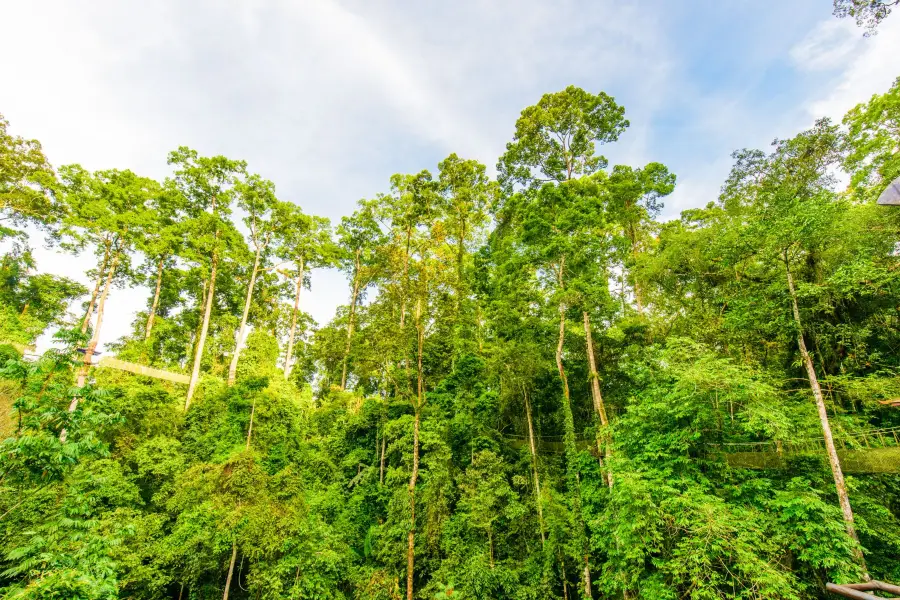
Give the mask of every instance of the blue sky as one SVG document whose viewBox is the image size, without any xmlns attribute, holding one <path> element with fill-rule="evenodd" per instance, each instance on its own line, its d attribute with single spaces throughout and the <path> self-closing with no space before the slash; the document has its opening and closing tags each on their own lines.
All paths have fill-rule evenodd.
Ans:
<svg viewBox="0 0 900 600">
<path fill-rule="evenodd" d="M 765 146 L 777 137 L 789 137 L 823 115 L 838 118 L 851 106 L 887 88 L 900 72 L 900 15 L 887 19 L 877 36 L 866 39 L 853 23 L 832 18 L 830 0 L 616 1 L 459 0 L 451 3 L 354 0 L 145 2 L 114 0 L 74 3 L 63 0 L 6 2 L 0 48 L 0 108 L 17 134 L 40 139 L 54 165 L 78 162 L 89 168 L 127 168 L 162 179 L 167 173 L 166 152 L 180 145 L 248 160 L 251 169 L 276 182 L 280 196 L 334 220 L 352 211 L 356 200 L 386 191 L 390 174 L 432 168 L 451 151 L 493 165 L 510 137 L 520 109 L 570 84 L 609 93 L 624 105 L 632 126 L 617 143 L 603 149 L 612 163 L 665 162 L 679 177 L 678 189 L 666 202 L 665 218 L 715 199 L 735 148 Z M 322 323 L 348 295 L 340 273 L 316 273 L 305 307 Z M 113 292 L 102 342 L 122 335 L 149 292 L 138 288 Z M 79 259 L 42 250 L 37 253 L 42 270 L 75 276 L 86 268 Z"/>
</svg>

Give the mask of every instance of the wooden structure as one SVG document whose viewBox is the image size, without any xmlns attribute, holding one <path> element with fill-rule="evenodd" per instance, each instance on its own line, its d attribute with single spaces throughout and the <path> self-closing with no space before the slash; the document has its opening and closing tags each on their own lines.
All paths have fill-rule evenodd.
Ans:
<svg viewBox="0 0 900 600">
<path fill-rule="evenodd" d="M 854 584 L 842 584 L 826 583 L 826 589 L 830 592 L 848 598 L 859 600 L 879 600 L 887 597 L 874 595 L 867 592 L 874 591 L 881 591 L 900 596 L 900 586 L 885 583 L 874 580 L 869 582 Z"/>
<path fill-rule="evenodd" d="M 184 374 L 175 373 L 138 364 L 120 360 L 113 357 L 103 357 L 96 366 L 103 368 L 109 368 L 121 370 L 144 376 L 187 385 L 190 380 L 189 376 Z"/>
</svg>

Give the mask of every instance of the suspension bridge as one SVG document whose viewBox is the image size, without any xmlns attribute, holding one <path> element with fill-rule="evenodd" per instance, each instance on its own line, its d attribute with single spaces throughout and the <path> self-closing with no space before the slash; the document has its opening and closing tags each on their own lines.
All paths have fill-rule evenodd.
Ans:
<svg viewBox="0 0 900 600">
<path fill-rule="evenodd" d="M 850 473 L 900 473 L 900 427 L 893 427 L 836 434 L 835 439 L 839 458 L 844 471 Z M 707 445 L 708 455 L 721 457 L 732 468 L 759 469 L 786 469 L 794 459 L 812 456 L 825 457 L 824 441 L 820 436 L 782 441 L 741 442 L 711 444 Z M 563 436 L 534 436 L 539 453 L 564 453 L 565 447 Z M 580 450 L 596 451 L 596 442 L 594 438 L 578 435 L 575 443 Z M 529 445 L 527 436 L 509 434 L 503 437 L 514 447 L 521 448 Z"/>
</svg>

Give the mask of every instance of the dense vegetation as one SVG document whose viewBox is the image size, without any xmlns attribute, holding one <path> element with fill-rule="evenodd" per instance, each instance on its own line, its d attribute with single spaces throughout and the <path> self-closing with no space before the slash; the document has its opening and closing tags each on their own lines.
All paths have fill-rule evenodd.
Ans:
<svg viewBox="0 0 900 600">
<path fill-rule="evenodd" d="M 278 196 L 272 183 L 252 174 L 244 162 L 182 148 L 170 153 L 171 176 L 160 182 L 121 170 L 89 172 L 77 165 L 50 167 L 38 143 L 14 136 L 0 119 L 0 230 L 6 249 L 0 270 L 0 398 L 4 402 L 0 454 L 0 588 L 6 598 L 464 598 L 794 599 L 823 597 L 825 581 L 900 580 L 900 473 L 844 473 L 835 447 L 859 432 L 900 426 L 900 410 L 880 401 L 900 397 L 900 211 L 875 205 L 875 198 L 900 172 L 900 79 L 891 90 L 852 110 L 840 125 L 825 120 L 766 151 L 740 150 L 719 198 L 667 222 L 656 220 L 676 178 L 663 164 L 609 166 L 599 150 L 627 133 L 625 111 L 612 97 L 569 87 L 523 110 L 493 180 L 483 164 L 451 154 L 432 171 L 400 175 L 334 226 Z M 147 308 L 112 349 L 119 359 L 189 376 L 188 386 L 93 365 L 112 287 L 147 285 Z M 348 276 L 348 303 L 320 327 L 302 309 L 311 269 L 339 268 Z M 93 287 L 39 272 L 30 253 L 24 226 L 41 229 L 58 248 L 81 256 Z M 799 439 L 819 440 L 812 451 L 788 455 L 782 468 L 752 470 L 730 467 L 722 450 L 738 442 L 772 442 L 779 448 Z M 46 330 L 56 331 L 57 347 L 38 358 L 21 354 Z"/>
</svg>

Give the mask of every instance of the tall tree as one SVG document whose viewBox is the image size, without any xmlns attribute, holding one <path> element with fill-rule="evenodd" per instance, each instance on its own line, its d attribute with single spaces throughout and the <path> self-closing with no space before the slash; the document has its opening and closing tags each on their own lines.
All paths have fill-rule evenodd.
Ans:
<svg viewBox="0 0 900 600">
<path fill-rule="evenodd" d="M 228 372 L 227 383 L 230 386 L 234 384 L 237 372 L 238 361 L 244 344 L 247 324 L 257 276 L 261 268 L 265 269 L 268 261 L 270 244 L 285 224 L 279 220 L 280 212 L 277 207 L 279 203 L 275 195 L 274 184 L 255 175 L 251 175 L 246 180 L 237 182 L 235 186 L 238 207 L 246 213 L 244 221 L 250 232 L 250 239 L 254 252 L 253 264 L 251 269 L 239 328 Z"/>
<path fill-rule="evenodd" d="M 108 170 L 90 174 L 76 165 L 64 168 L 63 179 L 68 207 L 65 230 L 82 244 L 99 239 L 105 245 L 104 263 L 108 260 L 103 288 L 97 300 L 97 315 L 90 340 L 84 351 L 83 363 L 78 375 L 76 384 L 78 388 L 84 387 L 89 369 L 100 339 L 106 303 L 113 282 L 127 273 L 131 253 L 140 237 L 152 233 L 148 230 L 152 225 L 149 208 L 150 201 L 159 191 L 159 184 L 153 180 L 140 177 L 129 171 Z M 77 408 L 79 397 L 75 394 L 69 407 L 70 413 Z M 60 438 L 65 440 L 65 430 Z"/>
<path fill-rule="evenodd" d="M 761 152 L 746 151 L 735 153 L 737 161 L 723 190 L 723 203 L 732 210 L 749 209 L 751 235 L 757 236 L 758 244 L 770 252 L 769 258 L 782 264 L 790 305 L 793 325 L 801 357 L 817 410 L 825 446 L 847 533 L 854 542 L 858 542 L 853 512 L 817 371 L 804 339 L 807 334 L 801 318 L 792 264 L 799 259 L 803 261 L 813 276 L 813 285 L 822 283 L 818 256 L 828 243 L 839 203 L 831 189 L 835 181 L 829 168 L 838 160 L 838 130 L 826 118 L 817 122 L 815 127 L 789 140 L 776 140 L 773 152 L 768 156 Z M 866 564 L 858 547 L 854 552 L 864 572 Z"/>
<path fill-rule="evenodd" d="M 169 164 L 174 165 L 175 171 L 171 184 L 182 196 L 191 225 L 191 231 L 187 252 L 191 259 L 204 264 L 208 263 L 209 274 L 201 309 L 202 316 L 194 353 L 193 364 L 184 409 L 189 407 L 199 381 L 201 363 L 205 346 L 216 287 L 216 278 L 223 251 L 223 231 L 232 228 L 227 220 L 235 193 L 234 187 L 245 173 L 246 162 L 227 159 L 223 156 L 202 157 L 194 150 L 183 146 L 169 154 Z"/>
<path fill-rule="evenodd" d="M 644 167 L 638 169 L 616 164 L 609 176 L 607 186 L 609 197 L 610 210 L 621 225 L 629 246 L 630 257 L 626 262 L 632 273 L 635 302 L 639 312 L 643 312 L 645 302 L 640 283 L 635 276 L 633 268 L 642 250 L 648 228 L 662 208 L 661 198 L 674 191 L 675 175 L 660 163 L 650 163 Z"/>
<path fill-rule="evenodd" d="M 350 275 L 351 283 L 351 293 L 346 331 L 346 340 L 342 360 L 340 389 L 346 389 L 348 370 L 348 362 L 351 351 L 357 308 L 360 297 L 371 282 L 374 264 L 377 259 L 377 250 L 383 239 L 383 232 L 376 218 L 376 207 L 372 201 L 360 201 L 358 209 L 349 217 L 342 218 L 338 231 L 338 238 L 343 252 L 342 269 Z"/>
<path fill-rule="evenodd" d="M 292 271 L 284 271 L 293 281 L 294 293 L 284 366 L 284 377 L 289 379 L 294 361 L 294 346 L 300 309 L 301 290 L 308 285 L 309 274 L 312 269 L 334 266 L 337 264 L 338 249 L 332 238 L 330 223 L 327 218 L 303 214 L 299 206 L 289 203 L 283 203 L 278 206 L 276 218 L 281 225 L 278 231 L 279 239 L 276 251 L 279 259 L 290 262 L 293 266 Z"/>
<path fill-rule="evenodd" d="M 9 225 L 17 226 L 27 222 L 43 224 L 54 220 L 62 207 L 56 202 L 52 192 L 56 182 L 52 168 L 43 153 L 40 143 L 35 140 L 28 140 L 12 134 L 8 131 L 9 124 L 0 113 L 0 239 L 15 232 Z"/>
<path fill-rule="evenodd" d="M 184 207 L 179 206 L 180 194 L 174 193 L 170 186 L 162 188 L 150 201 L 149 209 L 154 220 L 151 231 L 139 241 L 138 248 L 145 255 L 148 287 L 153 291 L 147 315 L 145 330 L 145 340 L 150 338 L 158 310 L 165 272 L 173 267 L 185 237 L 182 220 Z"/>
<path fill-rule="evenodd" d="M 458 353 L 470 334 L 466 329 L 472 316 L 466 314 L 470 292 L 466 274 L 468 258 L 472 244 L 482 242 L 484 229 L 488 219 L 488 210 L 494 205 L 497 191 L 495 183 L 490 181 L 486 174 L 485 166 L 473 160 L 464 160 L 453 153 L 439 164 L 438 184 L 440 193 L 439 202 L 446 226 L 448 243 L 453 244 L 455 256 L 454 306 L 456 331 L 454 336 Z"/>
</svg>

